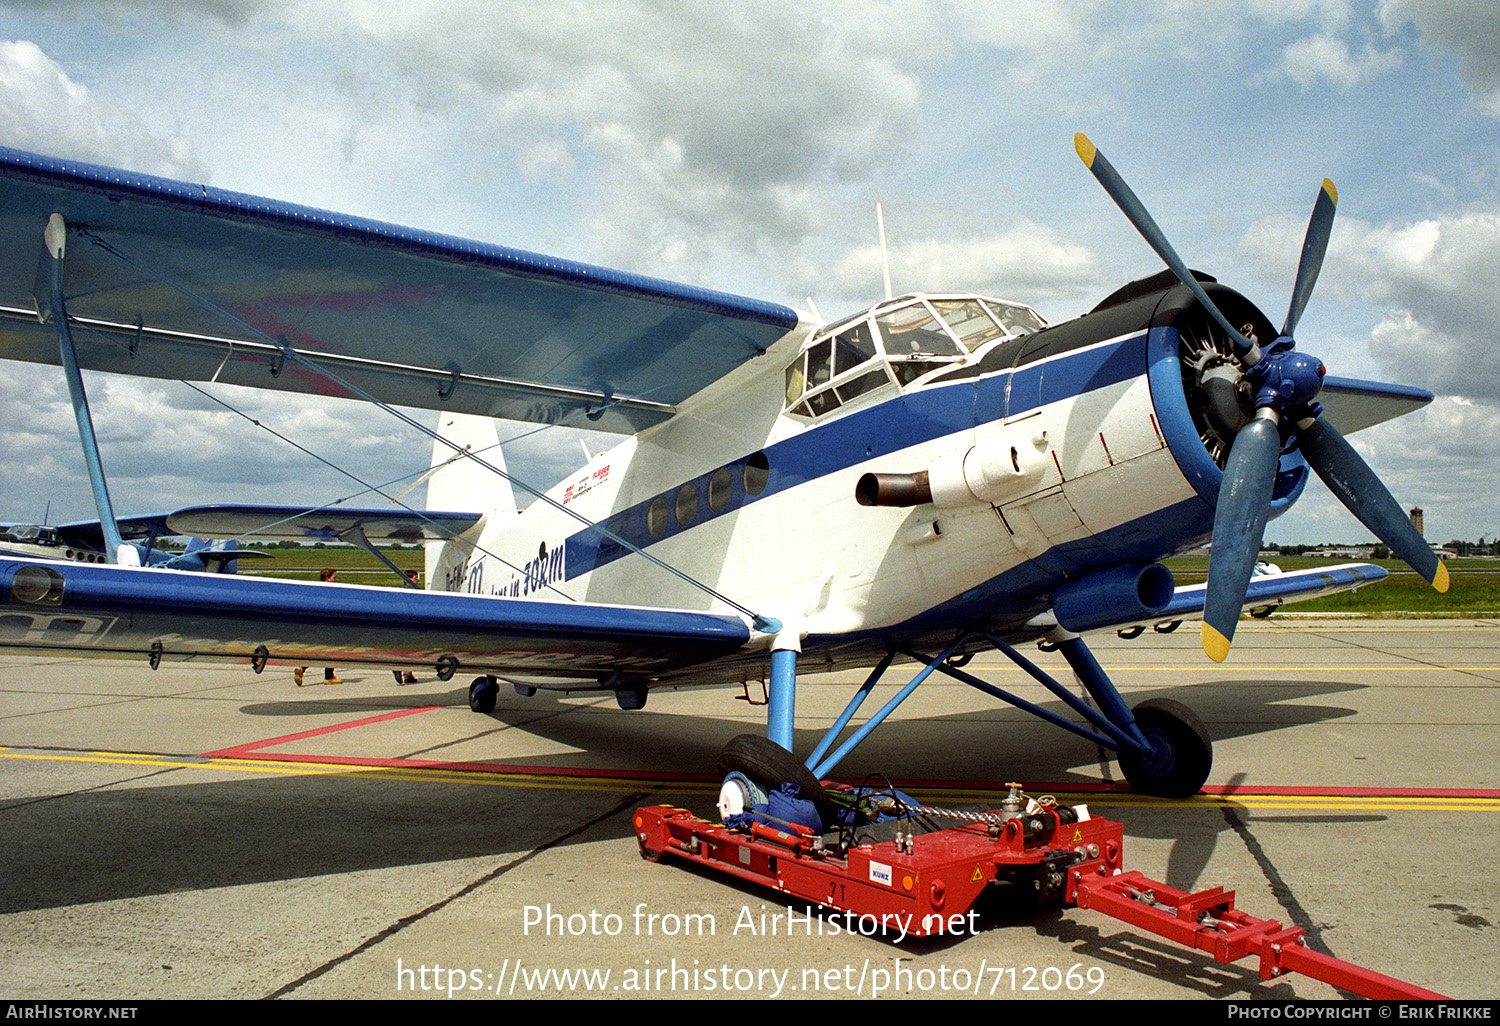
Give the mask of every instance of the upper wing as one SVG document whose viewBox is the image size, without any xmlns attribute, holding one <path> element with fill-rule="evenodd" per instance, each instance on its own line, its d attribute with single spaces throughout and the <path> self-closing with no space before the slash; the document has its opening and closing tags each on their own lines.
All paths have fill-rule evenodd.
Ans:
<svg viewBox="0 0 1500 1026">
<path fill-rule="evenodd" d="M 215 658 L 252 663 L 426 665 L 438 668 L 444 679 L 458 672 L 477 674 L 524 673 L 572 678 L 645 677 L 739 650 L 749 641 L 749 628 L 736 617 L 696 612 L 525 600 L 475 595 L 262 579 L 91 564 L 50 563 L 0 558 L 0 650 L 160 660 Z"/>
<path fill-rule="evenodd" d="M 232 383 L 325 395 L 373 397 L 392 404 L 552 423 L 584 410 L 599 414 L 590 428 L 628 433 L 670 417 L 674 405 L 762 351 L 798 324 L 797 312 L 775 304 L 215 189 L 0 148 L 0 358 L 57 364 L 59 359 L 54 329 L 39 324 L 33 294 L 45 222 L 56 211 L 70 227 L 65 269 L 67 301 L 83 366 L 103 371 Z M 287 344 L 317 365 L 312 369 L 284 351 Z"/>
</svg>

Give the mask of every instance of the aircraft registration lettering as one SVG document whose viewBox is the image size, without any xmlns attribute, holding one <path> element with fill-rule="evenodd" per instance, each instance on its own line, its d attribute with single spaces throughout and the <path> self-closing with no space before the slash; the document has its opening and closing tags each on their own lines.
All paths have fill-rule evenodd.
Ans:
<svg viewBox="0 0 1500 1026">
<path fill-rule="evenodd" d="M 0 617 L 0 639 L 27 644 L 67 643 L 77 645 L 91 645 L 102 639 L 119 620 L 113 617 L 84 617 L 73 614 L 62 614 L 28 613 L 10 613 Z"/>
<path fill-rule="evenodd" d="M 566 578 L 565 548 L 559 545 L 550 550 L 543 542 L 537 556 L 519 567 L 511 567 L 515 571 L 507 581 L 486 590 L 484 586 L 484 567 L 488 560 L 458 564 L 447 576 L 450 590 L 457 590 L 454 585 L 459 585 L 463 591 L 473 594 L 486 594 L 503 597 L 526 597 Z"/>
</svg>

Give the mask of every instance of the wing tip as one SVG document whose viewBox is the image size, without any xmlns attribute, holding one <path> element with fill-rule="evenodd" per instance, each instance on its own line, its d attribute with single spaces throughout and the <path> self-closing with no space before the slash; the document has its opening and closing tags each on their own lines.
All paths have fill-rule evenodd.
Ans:
<svg viewBox="0 0 1500 1026">
<path fill-rule="evenodd" d="M 1333 182 L 1328 178 L 1324 178 L 1322 185 L 1322 189 L 1324 193 L 1328 195 L 1329 199 L 1336 205 L 1338 200 L 1337 190 Z"/>
<path fill-rule="evenodd" d="M 1437 592 L 1446 594 L 1449 590 L 1450 584 L 1450 576 L 1445 564 L 1439 559 L 1433 579 L 1431 583 Z"/>
<path fill-rule="evenodd" d="M 1205 653 L 1213 661 L 1222 663 L 1227 658 L 1230 648 L 1230 639 L 1221 633 L 1206 621 L 1202 625 L 1202 646 Z"/>
</svg>

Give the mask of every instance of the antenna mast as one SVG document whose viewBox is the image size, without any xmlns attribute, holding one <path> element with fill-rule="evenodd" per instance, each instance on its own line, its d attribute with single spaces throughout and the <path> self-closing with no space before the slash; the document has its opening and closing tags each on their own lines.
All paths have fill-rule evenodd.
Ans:
<svg viewBox="0 0 1500 1026">
<path fill-rule="evenodd" d="M 881 255 L 885 296 L 887 300 L 893 298 L 892 291 L 890 268 L 883 217 L 883 211 L 881 203 L 877 202 L 876 206 L 877 222 Z"/>
</svg>

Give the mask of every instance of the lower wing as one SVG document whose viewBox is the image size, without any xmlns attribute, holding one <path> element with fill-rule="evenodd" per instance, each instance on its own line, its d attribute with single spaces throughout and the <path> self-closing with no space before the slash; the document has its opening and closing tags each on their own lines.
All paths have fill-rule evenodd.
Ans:
<svg viewBox="0 0 1500 1026">
<path fill-rule="evenodd" d="M 459 672 L 482 674 L 522 673 L 572 678 L 646 677 L 737 651 L 749 642 L 749 628 L 737 617 L 689 611 L 520 600 L 493 596 L 249 578 L 91 564 L 52 563 L 0 558 L 0 651 L 168 661 L 203 658 L 245 662 L 259 669 L 270 663 L 433 667 L 444 680 Z"/>
<path fill-rule="evenodd" d="M 1287 572 L 1278 571 L 1252 576 L 1242 609 L 1247 612 L 1320 597 L 1351 590 L 1385 579 L 1389 574 L 1386 570 L 1373 564 L 1352 563 Z M 1177 587 L 1171 600 L 1161 612 L 1149 620 L 1118 624 L 1114 629 L 1126 632 L 1135 627 L 1170 624 L 1203 613 L 1207 583 L 1193 585 Z"/>
</svg>

